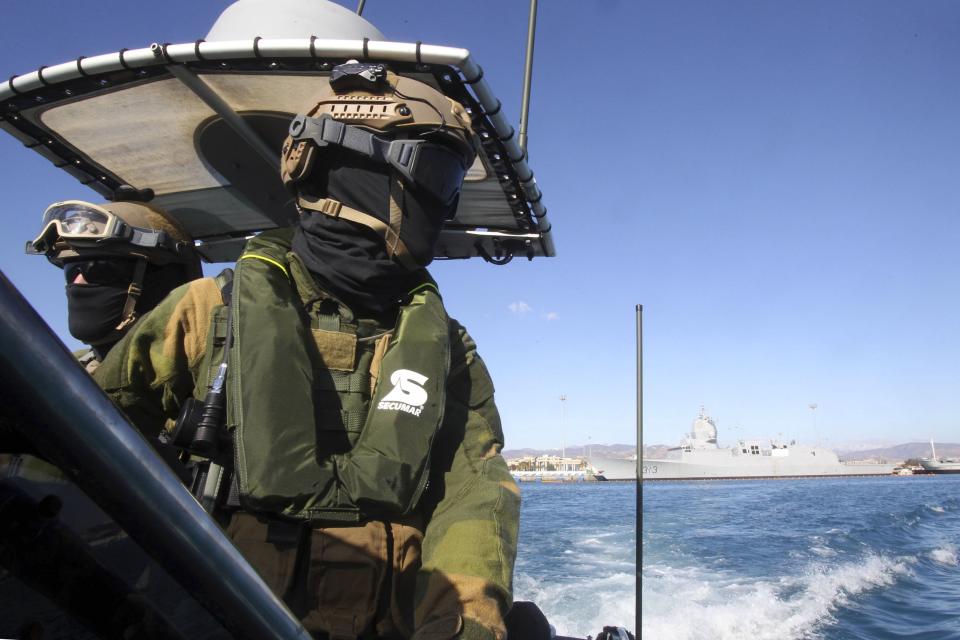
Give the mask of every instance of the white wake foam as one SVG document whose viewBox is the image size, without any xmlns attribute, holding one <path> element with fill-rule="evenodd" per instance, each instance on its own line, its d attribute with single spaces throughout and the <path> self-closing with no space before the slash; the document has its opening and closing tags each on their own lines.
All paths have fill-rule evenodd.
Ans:
<svg viewBox="0 0 960 640">
<path fill-rule="evenodd" d="M 956 566 L 958 563 L 958 550 L 953 544 L 947 544 L 942 547 L 935 549 L 930 552 L 930 556 L 934 561 L 947 566 Z"/>
<path fill-rule="evenodd" d="M 635 629 L 636 610 L 635 601 L 636 578 L 634 574 L 621 572 L 602 577 L 595 577 L 589 580 L 545 582 L 523 574 L 516 574 L 514 582 L 516 600 L 529 600 L 535 602 L 542 610 L 559 635 L 584 637 L 588 635 L 595 636 L 606 625 L 622 626 L 631 630 Z"/>
<path fill-rule="evenodd" d="M 899 575 L 909 572 L 909 559 L 891 559 L 873 555 L 860 562 L 832 566 L 812 565 L 803 575 L 764 580 L 710 573 L 696 568 L 647 567 L 644 572 L 643 590 L 642 631 L 644 637 L 678 640 L 739 640 L 745 638 L 753 640 L 789 640 L 809 637 L 818 627 L 831 621 L 833 612 L 859 593 L 892 584 Z"/>
</svg>

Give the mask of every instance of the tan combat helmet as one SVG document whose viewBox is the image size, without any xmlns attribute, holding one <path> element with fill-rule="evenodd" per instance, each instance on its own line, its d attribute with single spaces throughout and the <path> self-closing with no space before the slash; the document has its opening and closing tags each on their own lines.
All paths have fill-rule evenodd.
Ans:
<svg viewBox="0 0 960 640">
<path fill-rule="evenodd" d="M 298 192 L 298 184 L 308 180 L 323 149 L 332 145 L 386 166 L 393 175 L 398 189 L 391 189 L 389 222 L 326 198 L 313 199 L 299 192 L 297 206 L 331 216 L 344 218 L 369 227 L 383 237 L 389 256 L 414 269 L 400 235 L 402 215 L 396 196 L 405 183 L 426 191 L 445 205 L 455 205 L 465 176 L 476 155 L 470 117 L 462 105 L 425 83 L 395 74 L 380 63 L 362 63 L 351 61 L 333 68 L 329 87 L 309 113 L 295 116 L 281 152 L 281 178 L 288 189 Z"/>
<path fill-rule="evenodd" d="M 476 154 L 471 131 L 471 120 L 463 106 L 425 83 L 395 74 L 381 64 L 370 64 L 351 61 L 334 68 L 330 78 L 330 87 L 306 116 L 298 116 L 291 125 L 291 135 L 285 140 L 282 151 L 281 174 L 284 184 L 291 188 L 310 173 L 318 146 L 325 146 L 304 131 L 307 119 L 322 120 L 325 115 L 338 122 L 393 136 L 406 132 L 413 134 L 427 131 L 456 148 L 463 154 L 469 166 Z M 353 148 L 346 139 L 323 136 L 322 142 Z"/>
<path fill-rule="evenodd" d="M 148 263 L 159 266 L 178 264 L 183 265 L 185 281 L 200 277 L 202 273 L 199 256 L 194 249 L 193 242 L 178 224 L 156 208 L 140 202 L 111 202 L 96 204 L 78 200 L 69 200 L 51 204 L 43 214 L 40 234 L 26 245 L 27 254 L 45 255 L 50 262 L 62 268 L 65 262 L 72 260 L 116 257 L 137 259 L 122 320 L 117 329 L 121 330 L 136 319 L 135 305 L 142 291 L 143 280 Z"/>
</svg>

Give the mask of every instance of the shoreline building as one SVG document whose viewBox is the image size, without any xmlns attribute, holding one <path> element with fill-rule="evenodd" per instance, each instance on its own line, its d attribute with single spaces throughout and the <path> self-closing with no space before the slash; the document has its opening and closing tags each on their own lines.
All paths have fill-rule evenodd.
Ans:
<svg viewBox="0 0 960 640">
<path fill-rule="evenodd" d="M 519 458 L 507 460 L 508 467 L 515 480 L 521 482 L 526 481 L 563 482 L 594 481 L 592 470 L 585 460 L 578 458 L 563 457 L 551 455 L 543 455 L 541 456 L 526 456 Z"/>
</svg>

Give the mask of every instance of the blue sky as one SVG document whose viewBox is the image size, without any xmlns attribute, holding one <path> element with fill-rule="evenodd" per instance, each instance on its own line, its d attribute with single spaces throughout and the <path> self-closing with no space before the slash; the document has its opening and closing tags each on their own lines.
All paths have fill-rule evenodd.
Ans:
<svg viewBox="0 0 960 640">
<path fill-rule="evenodd" d="M 560 0 L 540 3 L 530 129 L 530 157 L 554 225 L 558 258 L 493 267 L 477 260 L 434 265 L 449 310 L 471 330 L 495 380 L 509 448 L 635 441 L 634 305 L 644 304 L 646 442 L 675 443 L 703 404 L 719 421 L 721 438 L 781 435 L 836 444 L 860 441 L 960 440 L 957 398 L 960 387 L 960 256 L 960 134 L 960 5 L 947 1 L 818 0 L 801 2 Z M 0 70 L 6 77 L 77 57 L 203 37 L 227 2 L 132 3 L 113 0 L 39 1 L 7 5 L 0 31 Z M 392 40 L 463 46 L 472 51 L 512 120 L 518 122 L 527 8 L 519 1 L 367 1 L 364 15 Z M 8 136 L 0 136 L 2 213 L 6 231 L 0 238 L 0 266 L 69 346 L 61 273 L 41 258 L 23 256 L 23 242 L 34 235 L 44 206 L 59 199 L 96 196 Z M 560 394 L 566 395 L 564 425 L 560 426 Z"/>
</svg>

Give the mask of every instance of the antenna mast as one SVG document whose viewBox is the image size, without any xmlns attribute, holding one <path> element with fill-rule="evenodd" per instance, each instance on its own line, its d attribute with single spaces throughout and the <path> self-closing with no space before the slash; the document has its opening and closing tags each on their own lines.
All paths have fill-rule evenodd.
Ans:
<svg viewBox="0 0 960 640">
<path fill-rule="evenodd" d="M 521 150 L 526 156 L 527 140 L 528 118 L 530 90 L 532 79 L 532 71 L 537 11 L 537 0 L 531 0 L 530 5 L 530 11 L 528 24 L 527 47 L 525 66 L 524 83 L 522 98 L 520 126 L 519 131 L 518 144 Z"/>
<path fill-rule="evenodd" d="M 643 304 L 636 304 L 636 405 L 637 439 L 636 496 L 637 522 L 636 547 L 637 558 L 635 583 L 636 601 L 636 611 L 635 628 L 639 635 L 641 628 L 642 594 L 643 578 L 642 573 L 644 556 L 642 539 L 643 535 L 643 459 L 644 455 L 643 420 Z"/>
</svg>

